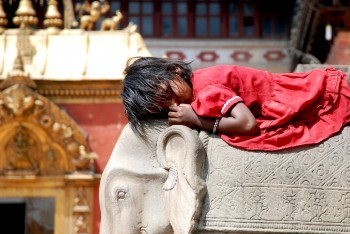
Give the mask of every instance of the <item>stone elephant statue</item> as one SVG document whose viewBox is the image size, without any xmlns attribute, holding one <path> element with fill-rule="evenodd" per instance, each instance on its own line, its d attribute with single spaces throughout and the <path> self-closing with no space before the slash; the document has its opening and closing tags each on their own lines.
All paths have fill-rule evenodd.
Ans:
<svg viewBox="0 0 350 234">
<path fill-rule="evenodd" d="M 189 233 L 350 233 L 350 127 L 345 127 L 342 132 L 318 145 L 273 152 L 245 151 L 229 146 L 217 136 L 203 131 L 198 132 L 183 126 L 168 126 L 162 121 L 148 127 L 149 138 L 139 139 L 126 124 L 102 175 L 100 187 L 101 234 L 127 233 L 174 233 L 178 234 Z"/>
<path fill-rule="evenodd" d="M 205 151 L 201 143 L 192 130 L 183 126 L 167 131 L 164 123 L 158 122 L 149 130 L 149 136 L 146 140 L 138 138 L 131 130 L 129 124 L 125 127 L 114 149 L 101 178 L 100 191 L 101 224 L 100 233 L 118 233 L 122 234 L 147 233 L 189 233 L 194 231 L 201 212 L 202 199 L 205 193 L 205 183 L 203 177 L 203 171 L 205 159 Z M 165 136 L 157 140 L 160 132 Z"/>
</svg>

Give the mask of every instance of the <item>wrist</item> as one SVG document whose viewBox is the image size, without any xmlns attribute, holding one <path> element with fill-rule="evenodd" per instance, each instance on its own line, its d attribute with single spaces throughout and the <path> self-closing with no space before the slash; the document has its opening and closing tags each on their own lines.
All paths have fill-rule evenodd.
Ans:
<svg viewBox="0 0 350 234">
<path fill-rule="evenodd" d="M 208 132 L 213 132 L 213 128 L 217 119 L 218 118 L 208 117 L 202 117 L 198 116 L 198 121 L 197 128 L 203 130 L 210 131 Z M 216 133 L 218 130 L 219 123 L 217 123 L 216 129 Z"/>
<path fill-rule="evenodd" d="M 216 119 L 213 126 L 212 133 L 215 134 L 217 132 L 218 126 L 220 122 L 221 118 L 219 117 L 217 118 Z"/>
</svg>

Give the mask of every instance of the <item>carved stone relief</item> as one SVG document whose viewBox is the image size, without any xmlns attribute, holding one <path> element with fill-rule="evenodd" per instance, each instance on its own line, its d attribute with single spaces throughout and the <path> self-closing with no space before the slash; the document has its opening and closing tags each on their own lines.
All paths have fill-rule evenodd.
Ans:
<svg viewBox="0 0 350 234">
<path fill-rule="evenodd" d="M 136 136 L 127 124 L 119 138 L 101 178 L 100 191 L 101 233 L 136 233 L 140 230 L 149 233 L 302 233 L 350 233 L 350 145 L 350 126 L 346 126 L 340 133 L 319 144 L 274 152 L 258 151 L 245 151 L 228 145 L 219 136 L 202 131 L 199 133 L 184 126 L 176 125 L 169 127 L 164 120 L 163 124 L 154 122 L 146 129 L 147 141 Z M 145 190 L 153 192 L 152 197 L 158 197 L 156 201 L 149 199 L 150 194 Z M 157 217 L 151 220 L 147 217 Z M 158 137 L 158 141 L 153 140 Z"/>
<path fill-rule="evenodd" d="M 300 230 L 312 232 L 325 232 L 334 233 L 349 232 L 350 184 L 350 158 L 346 156 L 350 154 L 350 148 L 348 141 L 350 134 L 350 128 L 346 127 L 342 133 L 329 139 L 316 147 L 304 148 L 272 153 L 260 152 L 249 152 L 229 147 L 218 138 L 214 137 L 208 143 L 208 167 L 207 182 L 208 194 L 205 203 L 200 226 L 204 229 L 214 229 L 219 230 L 223 229 L 248 230 L 278 230 L 282 231 L 293 230 Z"/>
</svg>

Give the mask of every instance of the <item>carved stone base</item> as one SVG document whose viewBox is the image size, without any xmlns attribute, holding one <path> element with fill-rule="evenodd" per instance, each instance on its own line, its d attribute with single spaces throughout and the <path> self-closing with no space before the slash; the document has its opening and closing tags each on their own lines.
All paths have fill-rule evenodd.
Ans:
<svg viewBox="0 0 350 234">
<path fill-rule="evenodd" d="M 136 136 L 127 124 L 120 136 L 102 176 L 100 187 L 101 234 L 119 233 L 140 233 L 140 230 L 149 233 L 173 233 L 177 234 L 190 233 L 237 233 L 346 233 L 350 233 L 350 126 L 345 127 L 341 133 L 317 145 L 273 152 L 244 151 L 228 145 L 217 136 L 203 131 L 199 133 L 184 126 L 176 125 L 170 127 L 166 124 L 155 124 L 149 128 L 147 141 Z"/>
<path fill-rule="evenodd" d="M 350 233 L 350 225 L 350 127 L 346 127 L 340 135 L 331 138 L 317 146 L 283 151 L 273 153 L 244 151 L 230 147 L 216 136 L 210 136 L 208 143 L 207 185 L 208 192 L 206 197 L 199 229 L 204 230 L 231 231 L 250 232 L 281 232 L 326 233 Z"/>
</svg>

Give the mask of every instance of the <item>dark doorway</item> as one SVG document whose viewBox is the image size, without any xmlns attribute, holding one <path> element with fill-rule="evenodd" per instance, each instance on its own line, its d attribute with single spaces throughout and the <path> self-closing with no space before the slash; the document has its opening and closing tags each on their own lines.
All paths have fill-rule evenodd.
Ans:
<svg viewBox="0 0 350 234">
<path fill-rule="evenodd" d="M 2 233 L 21 234 L 25 234 L 25 210 L 26 204 L 24 203 L 0 203 L 0 223 L 1 231 Z"/>
</svg>

